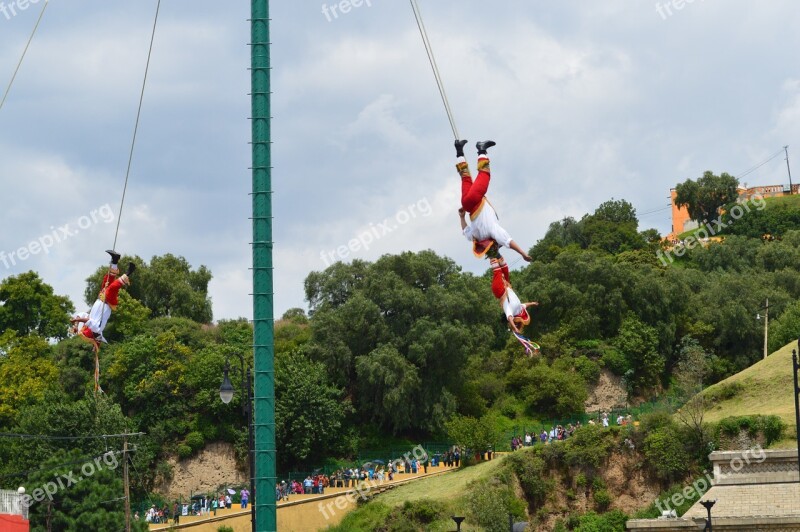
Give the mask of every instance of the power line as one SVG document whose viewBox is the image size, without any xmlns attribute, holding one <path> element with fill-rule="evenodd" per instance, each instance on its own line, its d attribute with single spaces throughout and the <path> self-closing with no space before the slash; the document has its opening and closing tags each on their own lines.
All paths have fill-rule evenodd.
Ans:
<svg viewBox="0 0 800 532">
<path fill-rule="evenodd" d="M 763 166 L 780 155 L 784 153 L 784 148 L 782 148 L 767 159 L 760 163 L 748 169 L 736 176 L 737 178 L 741 178 L 746 176 Z"/>
<path fill-rule="evenodd" d="M 55 440 L 63 440 L 70 441 L 90 439 L 124 438 L 130 436 L 141 436 L 146 434 L 142 432 L 136 433 L 115 434 L 103 435 L 70 436 L 59 436 L 37 435 L 26 434 L 6 433 L 0 433 L 0 438 L 19 439 Z"/>
</svg>

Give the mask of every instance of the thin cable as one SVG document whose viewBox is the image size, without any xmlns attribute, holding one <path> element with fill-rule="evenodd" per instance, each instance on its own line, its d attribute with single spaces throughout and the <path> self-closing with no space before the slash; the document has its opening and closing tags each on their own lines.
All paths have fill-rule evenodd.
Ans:
<svg viewBox="0 0 800 532">
<path fill-rule="evenodd" d="M 437 84 L 454 136 L 456 140 L 460 139 L 455 123 L 454 117 L 445 92 L 444 87 L 432 49 L 424 24 L 421 13 L 417 4 L 416 0 L 410 0 L 411 5 L 414 12 L 415 18 L 428 56 L 429 62 L 433 71 Z"/>
<path fill-rule="evenodd" d="M 18 72 L 21 66 L 25 56 L 37 30 L 45 12 L 45 11 L 49 4 L 49 0 L 45 0 L 45 3 L 42 9 L 32 32 L 24 49 L 3 97 L 0 103 L 0 108 L 1 110 L 9 94 Z"/>
<path fill-rule="evenodd" d="M 738 180 L 738 178 L 742 178 L 758 169 L 777 157 L 779 155 L 784 153 L 784 149 L 782 147 L 780 150 L 771 156 L 767 159 L 755 166 L 743 172 L 736 176 Z"/>
<path fill-rule="evenodd" d="M 154 40 L 160 9 L 161 0 L 158 1 L 151 36 L 145 72 L 141 90 L 133 136 L 129 156 L 124 185 L 118 216 L 114 239 L 114 243 L 111 249 L 116 249 L 116 246 L 125 198 L 137 136 L 144 96 L 152 53 Z"/>
<path fill-rule="evenodd" d="M 0 433 L 0 438 L 23 439 L 50 440 L 66 440 L 70 441 L 79 440 L 92 439 L 119 438 L 133 436 L 141 436 L 146 434 L 142 432 L 136 433 L 119 434 L 103 435 L 70 436 L 59 436 L 37 435 L 13 433 Z"/>
</svg>

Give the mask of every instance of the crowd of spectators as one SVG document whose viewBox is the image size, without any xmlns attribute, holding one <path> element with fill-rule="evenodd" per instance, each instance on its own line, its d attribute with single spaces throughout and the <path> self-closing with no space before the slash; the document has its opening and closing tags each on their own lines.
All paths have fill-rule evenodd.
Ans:
<svg viewBox="0 0 800 532">
<path fill-rule="evenodd" d="M 324 494 L 326 488 L 356 488 L 363 482 L 377 482 L 392 481 L 396 479 L 398 475 L 427 473 L 429 467 L 437 467 L 442 464 L 448 467 L 459 466 L 461 458 L 461 450 L 456 446 L 443 453 L 437 453 L 430 458 L 426 457 L 422 459 L 407 457 L 386 462 L 382 460 L 374 460 L 366 462 L 362 465 L 348 468 L 341 468 L 328 475 L 320 473 L 306 476 L 304 480 L 292 479 L 282 480 L 276 487 L 276 501 L 289 500 L 289 495 L 300 494 Z"/>
<path fill-rule="evenodd" d="M 572 436 L 574 432 L 582 426 L 581 421 L 576 421 L 576 424 L 568 423 L 566 427 L 560 424 L 552 426 L 549 432 L 544 428 L 541 433 L 531 432 L 526 432 L 524 436 L 520 436 L 514 435 L 511 440 L 511 450 L 514 451 L 521 448 L 531 446 L 537 443 L 548 443 L 552 441 L 559 441 L 564 440 Z M 593 425 L 600 424 L 604 427 L 610 427 L 610 417 L 607 412 L 603 412 L 598 415 L 597 420 L 589 418 L 588 425 Z M 620 413 L 616 419 L 617 426 L 623 426 L 634 423 L 631 415 L 624 416 Z"/>
</svg>

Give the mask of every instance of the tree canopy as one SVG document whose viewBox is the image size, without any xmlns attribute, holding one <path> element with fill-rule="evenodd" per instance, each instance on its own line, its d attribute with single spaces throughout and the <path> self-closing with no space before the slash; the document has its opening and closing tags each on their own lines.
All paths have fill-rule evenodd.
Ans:
<svg viewBox="0 0 800 532">
<path fill-rule="evenodd" d="M 715 176 L 711 171 L 707 171 L 697 180 L 688 179 L 684 182 L 676 186 L 676 193 L 675 204 L 679 207 L 686 207 L 691 219 L 701 224 L 714 220 L 725 206 L 735 202 L 738 197 L 739 180 L 725 172 Z"/>
</svg>

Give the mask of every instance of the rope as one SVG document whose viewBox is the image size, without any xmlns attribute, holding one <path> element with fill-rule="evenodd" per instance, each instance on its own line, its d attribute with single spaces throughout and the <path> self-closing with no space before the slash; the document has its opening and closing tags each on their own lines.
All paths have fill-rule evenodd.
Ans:
<svg viewBox="0 0 800 532">
<path fill-rule="evenodd" d="M 112 249 L 116 249 L 116 246 L 125 198 L 137 136 L 141 113 L 152 53 L 155 34 L 160 10 L 161 0 L 158 0 L 151 36 L 145 72 L 140 95 L 139 102 L 129 157 L 122 196 L 119 210 L 118 217 Z"/>
<path fill-rule="evenodd" d="M 428 57 L 429 62 L 433 71 L 437 84 L 454 136 L 456 140 L 460 139 L 455 123 L 454 117 L 445 92 L 444 87 L 427 33 L 424 24 L 420 10 L 416 0 L 410 0 L 411 5 L 414 12 L 415 17 Z"/>
<path fill-rule="evenodd" d="M 45 11 L 49 4 L 49 0 L 45 0 L 45 3 L 41 11 L 36 23 L 25 47 L 2 99 L 0 102 L 0 108 L 1 110 L 9 94 L 18 72 L 20 68 L 25 56 L 37 30 L 45 12 Z"/>
</svg>

